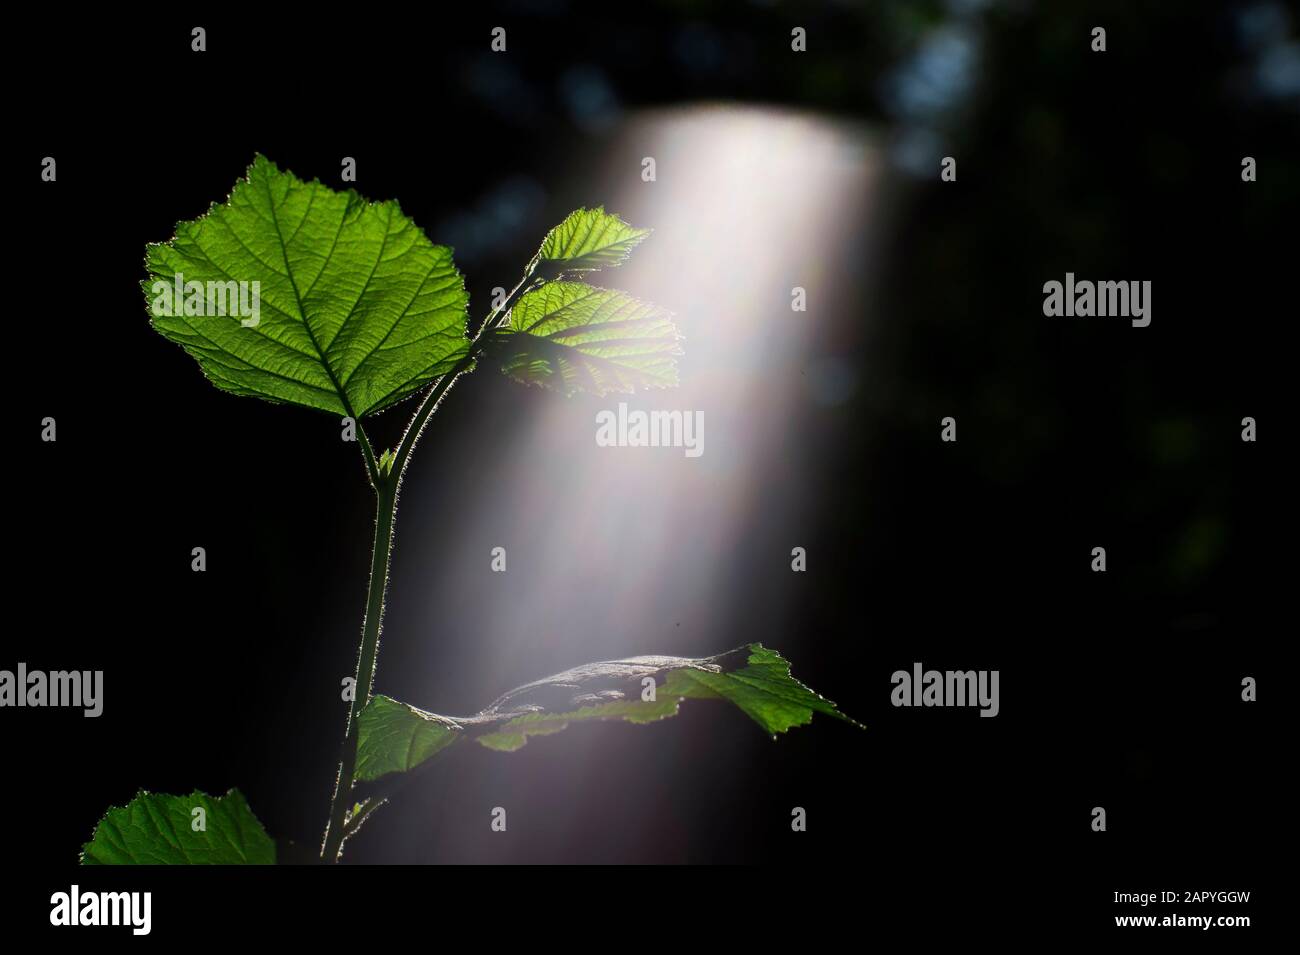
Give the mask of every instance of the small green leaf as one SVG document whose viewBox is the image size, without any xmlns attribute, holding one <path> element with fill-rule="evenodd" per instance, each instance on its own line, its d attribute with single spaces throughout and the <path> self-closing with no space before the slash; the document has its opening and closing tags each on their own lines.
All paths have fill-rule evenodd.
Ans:
<svg viewBox="0 0 1300 955">
<path fill-rule="evenodd" d="M 548 233 L 535 260 L 536 270 L 545 278 L 556 278 L 562 275 L 593 271 L 619 265 L 638 244 L 650 233 L 649 229 L 634 228 L 617 216 L 604 211 L 603 206 L 592 209 L 578 209 Z"/>
<path fill-rule="evenodd" d="M 525 383 L 549 387 L 567 395 L 581 390 L 598 396 L 611 392 L 631 392 L 638 388 L 663 388 L 677 385 L 676 356 L 681 355 L 680 338 L 668 311 L 619 291 L 573 282 L 552 282 L 524 294 L 511 310 L 509 328 L 498 332 L 492 347 L 505 373 Z"/>
<path fill-rule="evenodd" d="M 224 203 L 216 204 L 200 219 L 179 223 L 171 242 L 148 245 L 146 263 L 150 278 L 142 282 L 156 331 L 185 348 L 215 385 L 229 392 L 358 418 L 405 398 L 452 367 L 468 350 L 465 328 L 468 297 L 449 248 L 433 245 L 393 201 L 371 204 L 352 191 L 340 194 L 316 181 L 305 183 L 259 155 Z M 184 291 L 189 282 L 199 283 L 191 294 Z"/>
<path fill-rule="evenodd" d="M 454 720 L 423 711 L 378 694 L 368 701 L 359 719 L 358 730 L 358 751 L 355 779 L 370 780 L 394 772 L 402 772 L 413 768 L 456 740 L 463 728 Z"/>
<path fill-rule="evenodd" d="M 557 733 L 573 722 L 616 719 L 643 724 L 676 715 L 681 699 L 726 699 L 737 706 L 767 732 L 773 735 L 810 722 L 817 712 L 857 725 L 831 703 L 792 677 L 789 664 L 776 652 L 757 643 L 708 658 L 649 656 L 585 665 L 512 690 L 473 717 L 454 718 L 432 714 L 382 696 L 373 697 L 361 714 L 357 779 L 365 781 L 413 768 L 463 736 L 494 750 L 513 751 L 525 745 L 529 737 Z M 655 700 L 644 699 L 645 678 L 655 680 Z"/>
<path fill-rule="evenodd" d="M 233 788 L 223 796 L 213 797 L 197 790 L 188 796 L 153 794 L 142 791 L 126 806 L 110 808 L 97 825 L 91 841 L 82 846 L 81 864 L 274 864 L 276 860 L 275 844 L 251 811 L 242 793 Z"/>
</svg>

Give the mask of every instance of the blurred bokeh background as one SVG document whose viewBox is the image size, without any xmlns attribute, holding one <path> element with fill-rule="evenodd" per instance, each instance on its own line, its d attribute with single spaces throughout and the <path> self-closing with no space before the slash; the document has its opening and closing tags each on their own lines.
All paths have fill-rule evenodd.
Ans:
<svg viewBox="0 0 1300 955">
<path fill-rule="evenodd" d="M 577 206 L 600 204 L 655 232 L 624 268 L 595 278 L 674 310 L 685 339 L 681 389 L 626 398 L 632 407 L 702 411 L 705 453 L 596 447 L 595 414 L 624 398 L 563 397 L 520 387 L 485 367 L 457 387 L 426 435 L 404 485 L 377 690 L 439 712 L 471 713 L 510 687 L 580 663 L 641 653 L 704 655 L 756 640 L 783 651 L 799 676 L 870 726 L 865 734 L 821 720 L 774 743 L 736 712 L 701 704 L 658 726 L 582 726 L 509 755 L 463 747 L 385 808 L 347 848 L 355 862 L 669 862 L 904 859 L 957 851 L 955 866 L 1139 865 L 1152 859 L 1225 859 L 1266 833 L 1256 787 L 1233 773 L 1270 773 L 1269 705 L 1239 702 L 1240 677 L 1271 673 L 1285 569 L 1279 470 L 1291 352 L 1300 70 L 1296 10 L 1282 3 L 1046 3 L 952 0 L 928 3 L 499 4 L 429 19 L 177 17 L 45 43 L 55 61 L 98 65 L 90 80 L 19 99 L 20 167 L 36 321 L 16 329 L 28 366 L 20 421 L 58 417 L 59 444 L 25 451 L 36 500 L 13 505 L 28 560 L 15 581 L 35 619 L 7 640 L 6 660 L 107 671 L 106 715 L 6 713 L 10 761 L 56 782 L 47 812 L 74 855 L 103 809 L 136 791 L 242 788 L 272 834 L 314 845 L 325 817 L 364 597 L 371 514 L 361 464 L 331 418 L 218 394 L 187 357 L 149 330 L 138 290 L 144 246 L 223 197 L 257 150 L 301 176 L 338 184 L 341 157 L 355 157 L 363 196 L 397 200 L 434 240 L 454 246 L 479 319 L 495 286 L 511 287 L 548 228 Z M 912 665 L 1001 669 L 1001 716 L 889 707 L 890 672 Z M 1042 317 L 1042 284 L 1069 271 L 1086 278 L 1153 281 L 1153 323 Z M 1107 806 L 1114 838 L 1099 850 L 1087 826 L 1092 806 Z M 44 154 L 59 157 L 57 192 L 29 172 Z M 398 438 L 406 407 L 371 427 L 382 444 Z M 49 843 L 17 835 L 22 856 L 49 859 Z M 208 53 L 189 52 L 189 26 L 208 24 Z M 508 807 L 508 836 L 488 831 L 491 807 Z M 809 832 L 790 833 L 790 807 L 809 809 Z M 190 547 L 207 547 L 209 572 L 189 572 Z M 957 418 L 958 443 L 939 442 L 942 417 Z M 1259 443 L 1239 440 L 1245 415 L 1259 420 Z M 1094 546 L 1107 547 L 1108 573 L 1089 572 Z M 490 572 L 494 546 L 507 547 L 508 573 Z M 808 572 L 791 573 L 793 546 L 808 549 Z M 957 181 L 939 181 L 941 157 L 957 158 Z M 1255 157 L 1259 181 L 1241 182 L 1241 157 Z M 489 49 L 493 26 L 507 27 L 507 52 Z M 1092 27 L 1107 29 L 1107 52 L 1090 50 Z M 792 287 L 807 289 L 807 312 L 790 310 Z M 792 28 L 806 29 L 807 52 L 791 51 Z"/>
</svg>

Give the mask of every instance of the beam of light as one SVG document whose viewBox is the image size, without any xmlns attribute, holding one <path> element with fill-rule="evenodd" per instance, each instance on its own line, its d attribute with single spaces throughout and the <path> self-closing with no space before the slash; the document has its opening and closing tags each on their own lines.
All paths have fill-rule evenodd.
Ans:
<svg viewBox="0 0 1300 955">
<path fill-rule="evenodd" d="M 484 410 L 483 420 L 503 422 L 505 438 L 480 436 L 436 452 L 482 476 L 463 512 L 420 500 L 417 483 L 402 503 L 425 516 L 402 528 L 399 559 L 439 570 L 439 578 L 425 581 L 429 673 L 456 674 L 409 698 L 451 712 L 469 712 L 513 686 L 585 662 L 648 653 L 707 655 L 759 638 L 796 652 L 799 634 L 739 632 L 735 622 L 758 605 L 776 623 L 788 596 L 778 587 L 754 588 L 755 568 L 770 582 L 777 567 L 789 578 L 790 551 L 817 479 L 817 446 L 803 432 L 810 407 L 843 399 L 843 383 L 827 388 L 824 355 L 814 351 L 817 327 L 860 320 L 835 311 L 843 290 L 860 284 L 868 264 L 855 240 L 868 213 L 877 160 L 862 131 L 810 115 L 718 105 L 635 115 L 620 131 L 605 167 L 584 184 L 583 198 L 655 231 L 621 268 L 589 277 L 672 309 L 684 338 L 679 388 L 620 396 L 566 398 L 502 383 L 494 389 L 509 406 Z M 608 448 L 596 446 L 596 413 L 624 401 L 633 409 L 703 412 L 703 455 L 689 459 L 680 448 Z M 548 819 L 558 833 L 582 822 L 577 807 Z M 507 573 L 491 573 L 488 552 L 497 545 L 507 548 Z M 807 289 L 807 312 L 791 310 L 793 286 Z M 656 182 L 640 180 L 643 156 L 656 158 Z M 498 759 L 484 772 L 507 775 Z M 529 745 L 571 747 L 572 739 Z M 599 753 L 585 750 L 593 774 Z"/>
</svg>

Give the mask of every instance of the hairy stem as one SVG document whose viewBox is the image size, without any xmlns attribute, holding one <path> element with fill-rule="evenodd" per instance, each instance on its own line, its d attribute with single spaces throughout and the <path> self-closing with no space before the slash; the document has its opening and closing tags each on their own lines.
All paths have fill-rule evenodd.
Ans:
<svg viewBox="0 0 1300 955">
<path fill-rule="evenodd" d="M 345 820 L 345 839 L 350 837 L 357 832 L 371 813 L 385 804 L 386 799 L 382 798 L 372 797 L 362 804 L 360 809 Z"/>
<path fill-rule="evenodd" d="M 372 446 L 366 433 L 358 421 L 356 423 L 356 430 L 362 450 L 367 475 L 372 485 L 377 491 L 380 478 L 378 463 L 373 451 Z"/>
<path fill-rule="evenodd" d="M 345 836 L 344 823 L 352 795 L 357 753 L 358 718 L 370 696 L 375 671 L 391 554 L 396 503 L 396 479 L 391 475 L 377 475 L 375 533 L 366 610 L 356 672 L 354 692 L 345 730 L 342 756 L 320 857 L 326 862 L 336 862 L 340 854 Z"/>
<path fill-rule="evenodd" d="M 523 278 L 502 304 L 490 313 L 474 335 L 464 357 L 446 374 L 436 381 L 425 396 L 405 432 L 388 471 L 382 473 L 377 464 L 370 444 L 359 422 L 357 427 L 369 476 L 377 494 L 376 526 L 366 611 L 355 679 L 354 695 L 346 724 L 339 770 L 321 850 L 321 860 L 331 864 L 340 858 L 345 838 L 359 827 L 361 819 L 381 803 L 376 801 L 360 814 L 352 827 L 346 826 L 348 810 L 352 802 L 357 754 L 359 716 L 370 697 L 376 666 L 394 531 L 398 487 L 410 456 L 428 420 L 459 377 L 470 370 L 482 351 L 484 336 L 495 330 L 521 296 L 538 282 L 534 277 L 534 266 L 530 265 Z"/>
<path fill-rule="evenodd" d="M 469 370 L 482 351 L 484 337 L 494 331 L 521 296 L 535 285 L 534 266 L 530 265 L 523 278 L 501 305 L 490 313 L 474 335 L 465 356 L 458 362 L 451 371 L 438 380 L 421 403 L 402 438 L 395 456 L 391 472 L 399 483 L 408 460 L 428 420 L 443 398 L 459 377 Z"/>
</svg>

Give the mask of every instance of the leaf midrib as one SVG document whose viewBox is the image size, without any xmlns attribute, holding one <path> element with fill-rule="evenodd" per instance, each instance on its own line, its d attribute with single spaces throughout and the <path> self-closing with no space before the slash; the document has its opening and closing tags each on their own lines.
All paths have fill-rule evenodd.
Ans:
<svg viewBox="0 0 1300 955">
<path fill-rule="evenodd" d="M 305 308 L 290 264 L 287 257 L 287 248 L 279 222 L 278 211 L 271 191 L 269 178 L 261 177 L 270 208 L 271 223 L 275 226 L 276 237 L 279 242 L 285 267 L 285 273 L 295 297 L 300 319 L 326 373 L 337 392 L 347 417 L 355 420 L 357 416 L 352 408 L 350 400 L 323 351 L 307 318 Z M 339 230 L 340 235 L 347 218 L 347 207 L 341 218 Z M 386 227 L 384 241 L 381 245 L 381 258 L 383 247 L 387 241 L 388 232 Z M 323 274 L 328 262 L 328 257 L 320 273 Z M 355 309 L 355 302 L 349 312 L 348 318 Z M 335 246 L 339 239 L 336 235 Z"/>
<path fill-rule="evenodd" d="M 287 257 L 287 244 L 284 238 L 269 180 L 264 180 L 264 189 L 270 206 L 271 222 L 275 227 L 287 278 L 291 285 L 300 319 L 320 362 L 337 393 L 348 417 L 357 418 L 346 389 L 361 369 L 378 353 L 404 319 L 409 317 L 410 307 L 424 290 L 439 261 L 436 254 L 408 300 L 398 313 L 380 341 L 363 356 L 345 378 L 341 380 L 330 363 L 329 353 L 356 315 L 358 307 L 384 258 L 388 242 L 392 235 L 393 203 L 380 204 L 386 215 L 383 238 L 371 269 L 328 346 L 322 348 L 308 317 L 304 301 L 328 269 L 352 207 L 350 203 L 343 209 L 335 236 L 318 273 L 305 293 L 300 292 Z M 316 193 L 313 189 L 303 221 L 308 217 Z M 442 334 L 443 330 L 437 330 L 416 341 Z M 449 277 L 448 287 L 454 287 L 455 275 Z M 410 384 L 409 378 L 396 391 Z M 294 233 L 295 238 L 301 227 L 301 221 Z M 423 314 L 431 314 L 439 310 L 435 308 Z M 433 362 L 430 368 L 440 363 Z"/>
</svg>

